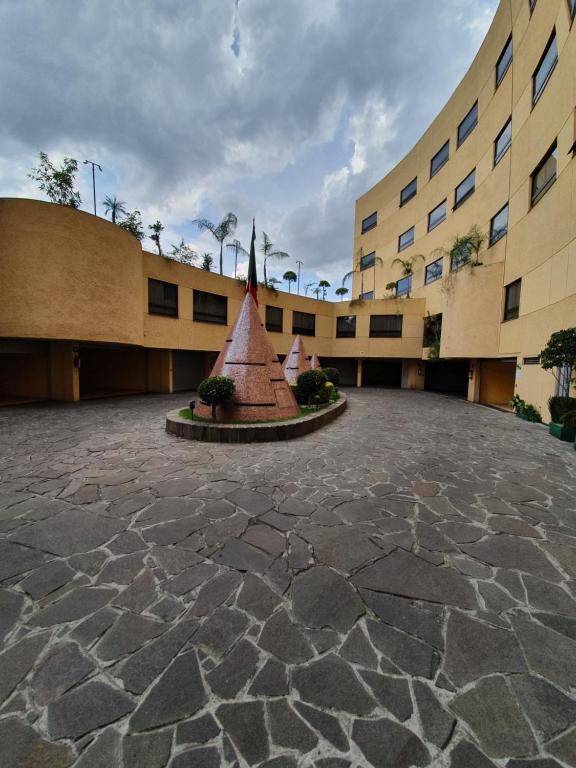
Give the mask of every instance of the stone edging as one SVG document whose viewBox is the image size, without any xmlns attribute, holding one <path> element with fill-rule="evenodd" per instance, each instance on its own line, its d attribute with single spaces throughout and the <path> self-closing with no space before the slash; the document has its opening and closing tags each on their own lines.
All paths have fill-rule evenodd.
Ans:
<svg viewBox="0 0 576 768">
<path fill-rule="evenodd" d="M 171 411 L 166 415 L 166 431 L 182 438 L 206 442 L 235 443 L 268 442 L 298 438 L 310 433 L 331 422 L 344 412 L 347 406 L 347 397 L 341 393 L 339 400 L 319 412 L 296 419 L 272 422 L 267 424 L 217 424 L 194 421 L 182 418 L 179 414 L 179 409 Z"/>
</svg>

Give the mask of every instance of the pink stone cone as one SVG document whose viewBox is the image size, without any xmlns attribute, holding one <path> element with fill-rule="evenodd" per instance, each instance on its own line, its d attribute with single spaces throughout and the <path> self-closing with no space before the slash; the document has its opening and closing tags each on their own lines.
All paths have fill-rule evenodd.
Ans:
<svg viewBox="0 0 576 768">
<path fill-rule="evenodd" d="M 300 411 L 293 394 L 284 377 L 278 358 L 274 352 L 252 296 L 246 293 L 241 309 L 211 372 L 211 376 L 227 376 L 235 380 L 235 392 L 231 404 L 223 408 L 219 407 L 217 412 L 225 421 L 243 421 L 268 420 L 289 418 L 299 415 Z M 211 418 L 211 407 L 200 402 L 194 411 L 198 416 Z"/>
<path fill-rule="evenodd" d="M 301 337 L 297 335 L 283 365 L 284 376 L 289 385 L 293 385 L 297 384 L 298 376 L 305 371 L 310 370 L 310 363 L 307 357 Z"/>
<path fill-rule="evenodd" d="M 312 370 L 318 370 L 322 368 L 320 361 L 316 354 L 314 353 L 311 358 L 310 362 L 310 366 Z"/>
</svg>

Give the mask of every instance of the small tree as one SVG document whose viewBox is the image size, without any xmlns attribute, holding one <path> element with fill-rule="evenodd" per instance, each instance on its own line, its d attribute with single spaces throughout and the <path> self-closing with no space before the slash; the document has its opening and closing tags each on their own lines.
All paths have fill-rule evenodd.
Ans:
<svg viewBox="0 0 576 768">
<path fill-rule="evenodd" d="M 283 276 L 283 280 L 287 282 L 288 284 L 289 289 L 289 293 L 291 293 L 291 283 L 296 282 L 297 280 L 297 276 L 295 272 L 291 271 L 286 271 Z"/>
<path fill-rule="evenodd" d="M 79 192 L 75 190 L 76 176 L 78 169 L 78 162 L 72 158 L 64 158 L 62 165 L 59 169 L 50 161 L 46 153 L 39 152 L 39 166 L 32 169 L 28 176 L 38 183 L 40 190 L 46 193 L 51 202 L 77 209 L 81 206 L 81 198 Z"/>
<path fill-rule="evenodd" d="M 322 290 L 322 299 L 325 300 L 326 298 L 326 291 L 330 286 L 330 285 L 329 281 L 325 280 L 320 280 L 318 284 L 318 285 Z"/>
<path fill-rule="evenodd" d="M 117 199 L 116 196 L 106 196 L 102 204 L 106 214 L 110 213 L 112 223 L 114 224 L 118 223 L 117 220 L 120 216 L 126 216 L 127 212 L 124 202 Z"/>
<path fill-rule="evenodd" d="M 414 269 L 415 264 L 420 260 L 424 260 L 425 257 L 421 254 L 416 254 L 408 259 L 396 258 L 392 261 L 392 265 L 399 264 L 402 268 L 402 273 L 404 277 L 407 277 L 413 275 Z"/>
<path fill-rule="evenodd" d="M 192 265 L 198 257 L 198 254 L 189 246 L 185 242 L 182 237 L 179 245 L 171 244 L 171 250 L 169 254 L 170 258 L 188 265 Z"/>
<path fill-rule="evenodd" d="M 556 369 L 553 373 L 559 385 L 559 394 L 562 396 L 568 396 L 572 374 L 576 366 L 576 327 L 572 327 L 564 330 L 558 331 L 552 334 L 546 346 L 540 355 L 540 362 L 542 367 L 546 370 Z"/>
<path fill-rule="evenodd" d="M 127 214 L 123 221 L 119 222 L 120 227 L 131 234 L 139 240 L 142 241 L 144 237 L 144 231 L 140 211 L 136 209 L 134 211 Z"/>
<path fill-rule="evenodd" d="M 234 268 L 234 278 L 237 278 L 237 266 L 238 258 L 239 254 L 243 256 L 247 256 L 249 255 L 239 240 L 235 239 L 232 242 L 227 244 L 226 248 L 233 251 L 235 259 Z"/>
<path fill-rule="evenodd" d="M 472 267 L 481 266 L 480 257 L 480 252 L 487 239 L 486 234 L 482 232 L 477 225 L 473 225 L 467 234 L 455 236 L 448 249 L 439 249 L 439 254 L 450 256 L 450 264 L 451 270 L 457 269 L 468 262 Z"/>
<path fill-rule="evenodd" d="M 148 225 L 148 229 L 152 231 L 152 233 L 148 238 L 154 241 L 157 247 L 159 255 L 161 256 L 163 255 L 161 247 L 160 238 L 161 233 L 164 229 L 164 227 L 158 219 L 152 225 Z"/>
<path fill-rule="evenodd" d="M 305 285 L 305 296 L 309 295 L 308 294 L 308 290 L 317 284 L 314 282 L 310 282 L 306 284 Z"/>
<path fill-rule="evenodd" d="M 205 270 L 210 272 L 212 270 L 213 262 L 213 257 L 211 253 L 203 253 L 202 259 L 201 268 Z"/>
<path fill-rule="evenodd" d="M 219 245 L 220 253 L 220 274 L 223 275 L 223 251 L 224 243 L 234 232 L 238 223 L 237 217 L 234 213 L 230 212 L 218 223 L 214 223 L 207 219 L 194 219 L 191 223 L 195 225 L 200 232 L 208 232 L 212 235 Z"/>
<path fill-rule="evenodd" d="M 354 262 L 353 269 L 344 275 L 342 279 L 342 286 L 344 287 L 347 281 L 356 274 L 359 274 L 361 279 L 360 296 L 365 293 L 364 286 L 364 272 L 371 267 L 364 266 L 364 253 L 362 248 L 358 248 Z M 374 255 L 372 264 L 373 268 L 373 292 L 375 297 L 375 288 L 376 266 L 383 266 L 383 260 L 378 256 Z"/>
<path fill-rule="evenodd" d="M 266 233 L 263 231 L 263 240 L 260 249 L 263 255 L 263 270 L 264 284 L 268 287 L 267 268 L 267 261 L 270 259 L 282 259 L 289 258 L 289 254 L 282 251 L 276 250 L 274 244 Z"/>
<path fill-rule="evenodd" d="M 342 301 L 343 301 L 345 296 L 349 293 L 349 289 L 345 286 L 341 286 L 341 287 L 336 288 L 335 293 L 338 296 L 340 296 Z"/>
<path fill-rule="evenodd" d="M 321 369 L 314 369 L 303 372 L 299 375 L 297 381 L 296 395 L 298 402 L 310 405 L 313 402 L 320 402 L 325 394 L 325 385 L 328 380 L 326 375 Z"/>
<path fill-rule="evenodd" d="M 224 405 L 230 401 L 234 393 L 235 387 L 234 380 L 228 377 L 220 376 L 209 377 L 201 382 L 198 387 L 198 393 L 203 403 L 211 406 L 212 410 L 212 419 L 216 422 L 216 410 L 218 406 Z"/>
</svg>

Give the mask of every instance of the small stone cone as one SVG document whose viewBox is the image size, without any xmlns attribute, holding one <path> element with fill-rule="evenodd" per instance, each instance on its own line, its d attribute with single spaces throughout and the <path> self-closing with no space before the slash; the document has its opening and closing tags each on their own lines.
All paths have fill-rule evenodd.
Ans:
<svg viewBox="0 0 576 768">
<path fill-rule="evenodd" d="M 286 381 L 291 385 L 295 385 L 300 374 L 310 369 L 310 363 L 307 357 L 301 337 L 297 334 L 289 353 L 284 361 L 283 370 Z"/>
<path fill-rule="evenodd" d="M 282 419 L 298 416 L 300 412 L 294 396 L 283 375 L 278 358 L 274 352 L 251 294 L 246 294 L 241 309 L 211 372 L 211 376 L 227 376 L 235 380 L 235 392 L 231 405 L 217 409 L 226 421 L 252 421 Z M 198 416 L 211 418 L 211 407 L 200 402 L 194 411 Z"/>
<path fill-rule="evenodd" d="M 310 362 L 310 366 L 312 370 L 320 370 L 322 367 L 319 359 L 315 353 L 314 353 L 311 358 Z"/>
</svg>

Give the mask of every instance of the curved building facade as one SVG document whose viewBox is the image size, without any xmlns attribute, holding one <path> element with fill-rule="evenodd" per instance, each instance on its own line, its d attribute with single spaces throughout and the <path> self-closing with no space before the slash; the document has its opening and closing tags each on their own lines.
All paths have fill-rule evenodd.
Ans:
<svg viewBox="0 0 576 768">
<path fill-rule="evenodd" d="M 468 377 L 468 398 L 486 403 L 505 404 L 516 391 L 523 399 L 538 406 L 547 419 L 547 398 L 555 393 L 556 379 L 540 367 L 538 357 L 552 332 L 576 325 L 576 33 L 574 0 L 501 0 L 490 29 L 474 61 L 452 97 L 415 146 L 394 169 L 355 203 L 354 296 L 373 293 L 375 298 L 407 295 L 425 301 L 424 359 L 429 358 L 428 344 L 440 338 L 440 362 L 426 364 L 426 388 L 463 388 L 463 377 Z M 468 251 L 450 256 L 455 239 L 475 227 L 487 237 L 477 259 Z M 398 259 L 408 262 L 408 277 Z"/>
</svg>

